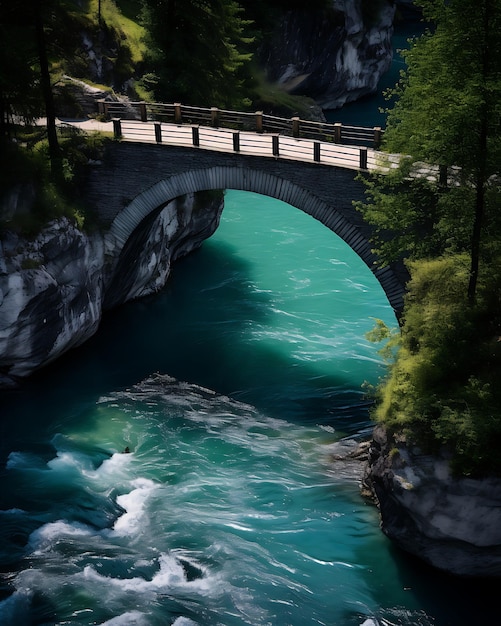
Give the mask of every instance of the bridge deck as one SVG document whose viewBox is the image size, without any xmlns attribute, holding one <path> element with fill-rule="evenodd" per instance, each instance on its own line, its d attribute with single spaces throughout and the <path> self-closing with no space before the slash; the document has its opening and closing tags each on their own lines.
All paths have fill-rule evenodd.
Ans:
<svg viewBox="0 0 501 626">
<path fill-rule="evenodd" d="M 365 135 L 355 135 L 349 138 L 349 143 L 336 142 L 333 135 L 326 135 L 326 141 L 290 135 L 279 128 L 277 132 L 270 133 L 209 126 L 204 124 L 152 121 L 145 118 L 141 120 L 118 117 L 106 122 L 93 119 L 81 120 L 59 120 L 59 125 L 76 127 L 86 132 L 99 131 L 109 132 L 122 141 L 165 145 L 245 155 L 289 160 L 307 163 L 314 163 L 354 170 L 388 172 L 399 165 L 404 155 L 386 153 L 367 146 L 366 127 L 347 127 L 357 131 L 364 131 Z M 454 178 L 458 168 L 440 169 L 437 165 L 415 162 L 409 174 L 410 178 L 425 178 L 431 182 L 449 186 L 457 184 Z M 37 123 L 46 124 L 46 118 L 40 118 Z M 152 106 L 170 106 L 157 104 Z"/>
<path fill-rule="evenodd" d="M 354 170 L 375 171 L 386 172 L 398 166 L 401 155 L 389 154 L 368 147 L 339 144 L 332 142 L 293 137 L 286 135 L 233 130 L 225 128 L 213 128 L 208 126 L 132 120 L 119 120 L 117 126 L 116 121 L 102 122 L 96 120 L 72 121 L 61 122 L 88 132 L 97 131 L 113 133 L 123 141 L 166 145 L 244 155 L 285 159 L 306 163 L 314 163 Z M 438 166 L 416 162 L 410 176 L 424 178 L 437 183 L 440 177 Z"/>
<path fill-rule="evenodd" d="M 332 142 L 322 142 L 301 138 L 294 138 L 290 136 L 246 131 L 233 131 L 229 129 L 201 126 L 181 125 L 166 123 L 143 122 L 135 120 L 120 120 L 121 141 L 148 143 L 195 148 L 229 153 L 234 152 L 244 155 L 277 158 L 327 165 L 357 170 L 361 169 L 361 158 L 366 158 L 363 169 L 373 170 L 380 166 L 381 152 L 369 148 L 336 144 Z M 114 122 L 101 122 L 94 120 L 64 121 L 87 132 L 98 131 L 114 133 Z M 234 135 L 238 134 L 238 150 L 235 150 Z M 161 142 L 157 141 L 159 131 L 161 135 Z M 194 138 L 195 133 L 197 137 L 195 145 Z"/>
<path fill-rule="evenodd" d="M 325 165 L 332 165 L 352 169 L 360 169 L 360 148 L 357 147 L 290 137 L 284 135 L 250 132 L 208 127 L 195 127 L 164 123 L 160 123 L 161 139 L 161 144 L 189 147 L 194 147 L 194 127 L 199 138 L 197 148 L 225 152 L 236 152 L 247 155 L 263 156 L 308 162 L 315 162 L 314 144 L 319 145 L 318 161 Z M 150 122 L 142 122 L 126 120 L 122 120 L 121 125 L 123 139 L 127 141 L 136 141 L 157 143 L 154 124 Z M 367 155 L 367 164 L 369 168 L 375 168 L 377 156 L 375 149 L 363 148 Z M 234 136 L 238 135 L 238 151 L 234 147 Z"/>
</svg>

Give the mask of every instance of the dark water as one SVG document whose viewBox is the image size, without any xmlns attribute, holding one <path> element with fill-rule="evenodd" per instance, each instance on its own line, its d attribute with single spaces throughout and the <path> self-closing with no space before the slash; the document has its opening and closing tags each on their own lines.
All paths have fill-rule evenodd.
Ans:
<svg viewBox="0 0 501 626">
<path fill-rule="evenodd" d="M 375 349 L 364 337 L 376 318 L 396 323 L 379 285 L 354 252 L 318 222 L 287 205 L 255 194 L 229 191 L 220 230 L 198 252 L 178 264 L 166 289 L 156 296 L 123 307 L 107 316 L 95 338 L 34 378 L 21 391 L 1 395 L 0 570 L 2 574 L 0 625 L 5 626 L 36 624 L 241 625 L 281 625 L 327 624 L 336 626 L 493 624 L 497 609 L 490 584 L 459 582 L 437 573 L 396 550 L 379 530 L 377 510 L 360 499 L 356 473 L 333 462 L 336 443 L 341 437 L 369 432 L 368 405 L 361 387 L 364 381 L 375 382 L 385 372 Z"/>
</svg>

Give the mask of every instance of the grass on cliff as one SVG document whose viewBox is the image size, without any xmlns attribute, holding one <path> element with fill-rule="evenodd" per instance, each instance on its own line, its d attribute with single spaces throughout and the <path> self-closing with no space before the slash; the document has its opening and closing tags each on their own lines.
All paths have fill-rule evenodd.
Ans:
<svg viewBox="0 0 501 626">
<path fill-rule="evenodd" d="M 253 80 L 251 91 L 254 110 L 262 110 L 269 114 L 286 117 L 297 115 L 304 120 L 318 120 L 320 108 L 316 104 L 313 99 L 303 96 L 298 96 L 287 93 L 283 88 L 276 84 L 271 83 L 266 79 L 264 71 L 255 64 L 253 64 L 252 74 Z"/>
<path fill-rule="evenodd" d="M 86 48 L 90 43 L 98 56 L 102 54 L 102 61 L 106 63 L 105 80 L 109 88 L 114 85 L 119 85 L 138 75 L 147 51 L 144 39 L 145 31 L 138 19 L 141 8 L 140 0 L 117 1 L 109 0 L 88 0 L 81 2 L 70 2 L 66 4 L 67 26 L 67 36 L 62 36 L 65 41 L 65 52 L 59 59 L 53 59 L 52 71 L 56 76 L 66 74 L 85 81 L 89 78 L 89 58 Z M 82 40 L 84 35 L 88 41 L 82 47 Z"/>
<path fill-rule="evenodd" d="M 93 42 L 96 52 L 108 50 L 109 56 L 105 57 L 114 70 L 104 77 L 105 85 L 100 85 L 104 90 L 128 83 L 128 95 L 135 99 L 150 101 L 154 99 L 150 81 L 152 75 L 146 61 L 148 51 L 145 42 L 146 31 L 141 22 L 142 0 L 101 0 L 101 14 L 99 20 L 99 0 L 87 0 L 83 2 L 68 2 L 71 6 L 68 30 L 74 33 L 86 33 L 89 40 Z M 297 115 L 304 119 L 319 119 L 320 110 L 310 98 L 288 94 L 276 84 L 269 83 L 265 78 L 263 69 L 258 67 L 256 62 L 251 69 L 252 78 L 248 76 L 246 97 L 252 104 L 251 108 L 273 114 L 286 116 Z M 63 87 L 62 75 L 67 74 L 93 85 L 89 78 L 88 56 L 81 46 L 81 35 L 75 39 L 73 34 L 73 43 L 67 43 L 74 51 L 55 61 L 52 68 L 57 83 Z"/>
<path fill-rule="evenodd" d="M 145 31 L 138 21 L 141 3 L 132 1 L 127 2 L 125 1 L 101 0 L 101 17 L 103 22 L 110 28 L 114 29 L 121 39 L 125 40 L 130 50 L 131 59 L 134 64 L 138 64 L 143 61 L 147 50 L 144 41 L 144 37 Z M 90 4 L 90 13 L 97 16 L 98 0 L 91 0 Z"/>
</svg>

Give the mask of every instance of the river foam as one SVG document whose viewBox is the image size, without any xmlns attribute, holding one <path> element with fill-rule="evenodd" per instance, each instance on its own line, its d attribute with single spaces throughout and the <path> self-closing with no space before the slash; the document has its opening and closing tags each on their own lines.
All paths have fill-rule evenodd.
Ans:
<svg viewBox="0 0 501 626">
<path fill-rule="evenodd" d="M 316 591 L 310 584 L 308 570 L 328 567 L 334 579 L 345 580 L 351 562 L 345 549 L 327 559 L 325 549 L 310 542 L 324 524 L 345 518 L 343 510 L 333 511 L 326 496 L 333 484 L 318 464 L 314 481 L 311 472 L 312 455 L 320 457 L 322 448 L 335 438 L 334 432 L 295 426 L 285 421 L 266 417 L 247 404 L 242 404 L 204 388 L 157 375 L 128 390 L 101 399 L 96 406 L 97 428 L 106 440 L 121 421 L 121 434 L 142 442 L 129 454 L 111 451 L 107 457 L 100 446 L 93 450 L 87 438 L 81 448 L 72 433 L 54 435 L 55 456 L 43 463 L 39 457 L 30 464 L 21 454 L 10 455 L 9 470 L 37 477 L 32 484 L 43 487 L 48 500 L 63 496 L 58 508 L 53 501 L 44 515 L 54 517 L 31 532 L 25 551 L 26 566 L 11 579 L 16 591 L 0 608 L 6 624 L 15 624 L 13 616 L 32 611 L 35 598 L 44 597 L 43 611 L 54 605 L 67 623 L 156 624 L 160 615 L 170 615 L 174 624 L 218 624 L 222 614 L 224 623 L 265 623 L 273 620 L 280 605 L 292 624 L 304 618 L 306 607 L 315 614 Z M 93 514 L 66 505 L 67 492 L 75 488 L 86 495 L 88 509 L 106 498 L 113 517 L 105 527 Z M 326 511 L 320 516 L 315 511 L 321 502 Z M 155 607 L 146 612 L 136 610 L 138 606 Z M 67 490 L 60 491 L 64 478 Z"/>
</svg>

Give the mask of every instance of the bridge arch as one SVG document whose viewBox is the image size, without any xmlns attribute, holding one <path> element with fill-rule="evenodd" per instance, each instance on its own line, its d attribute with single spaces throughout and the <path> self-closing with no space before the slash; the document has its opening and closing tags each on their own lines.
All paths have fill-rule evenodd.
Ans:
<svg viewBox="0 0 501 626">
<path fill-rule="evenodd" d="M 262 170 L 228 165 L 217 165 L 212 167 L 205 167 L 168 175 L 137 195 L 116 215 L 106 236 L 106 248 L 116 259 L 128 240 L 139 225 L 149 214 L 173 199 L 188 193 L 219 189 L 233 189 L 254 192 L 283 201 L 301 210 L 319 221 L 342 239 L 362 259 L 378 280 L 397 316 L 402 312 L 405 287 L 403 282 L 391 267 L 379 267 L 367 235 L 332 204 L 319 197 L 311 190 L 286 178 Z"/>
</svg>

